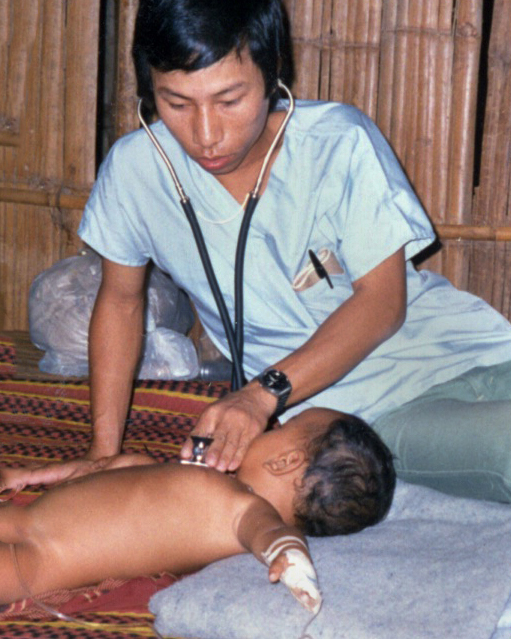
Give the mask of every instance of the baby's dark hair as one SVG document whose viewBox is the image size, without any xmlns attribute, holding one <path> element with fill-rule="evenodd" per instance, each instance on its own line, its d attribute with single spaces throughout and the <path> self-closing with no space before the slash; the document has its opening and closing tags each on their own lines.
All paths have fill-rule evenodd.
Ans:
<svg viewBox="0 0 511 639">
<path fill-rule="evenodd" d="M 374 430 L 358 417 L 346 415 L 333 421 L 327 432 L 312 440 L 309 450 L 310 462 L 303 476 L 294 502 L 296 523 L 305 534 L 311 536 L 320 536 L 350 534 L 380 522 L 387 514 L 392 502 L 396 480 L 392 454 Z"/>
</svg>

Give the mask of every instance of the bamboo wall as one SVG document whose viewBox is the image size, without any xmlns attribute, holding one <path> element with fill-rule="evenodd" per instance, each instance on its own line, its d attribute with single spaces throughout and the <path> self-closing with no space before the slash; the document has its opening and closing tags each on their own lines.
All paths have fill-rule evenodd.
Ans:
<svg viewBox="0 0 511 639">
<path fill-rule="evenodd" d="M 488 83 L 482 82 L 479 66 L 483 25 L 483 0 L 284 0 L 290 17 L 297 74 L 294 92 L 298 97 L 338 100 L 356 105 L 373 117 L 391 142 L 435 225 L 444 246 L 424 263 L 448 276 L 456 285 L 481 295 L 507 316 L 511 315 L 510 284 L 506 273 L 510 255 L 511 226 L 509 222 L 509 159 L 511 140 L 511 46 L 507 34 L 511 25 L 510 0 L 495 0 L 488 61 Z M 77 248 L 76 230 L 84 195 L 94 178 L 95 113 L 99 0 L 0 0 L 0 69 L 2 85 L 8 87 L 0 99 L 0 227 L 2 235 L 0 246 L 0 328 L 25 328 L 27 287 L 36 272 Z M 117 65 L 114 108 L 116 136 L 137 127 L 135 85 L 130 57 L 130 45 L 137 0 L 102 0 L 115 3 L 117 14 Z M 485 89 L 484 127 L 476 128 L 479 90 Z M 474 166 L 480 164 L 480 183 L 474 186 Z M 483 130 L 482 142 L 476 137 Z"/>
<path fill-rule="evenodd" d="M 28 288 L 35 275 L 61 258 L 76 252 L 79 245 L 76 232 L 84 200 L 95 178 L 95 143 L 99 0 L 0 0 L 0 329 L 27 329 L 27 310 Z"/>
<path fill-rule="evenodd" d="M 511 180 L 511 42 L 509 34 L 511 25 L 511 3 L 507 0 L 496 0 L 489 50 L 487 106 L 483 139 L 480 182 L 475 192 L 471 223 L 489 229 L 487 236 L 495 235 L 508 241 L 479 241 L 471 247 L 468 288 L 488 301 L 507 316 L 511 317 L 511 234 L 509 227 L 511 222 L 510 184 Z"/>
</svg>

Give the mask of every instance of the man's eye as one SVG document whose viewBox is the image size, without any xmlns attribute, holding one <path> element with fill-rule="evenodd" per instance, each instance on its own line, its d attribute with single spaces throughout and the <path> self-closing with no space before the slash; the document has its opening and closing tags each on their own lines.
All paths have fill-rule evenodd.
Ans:
<svg viewBox="0 0 511 639">
<path fill-rule="evenodd" d="M 222 105 L 228 107 L 237 105 L 240 101 L 240 97 L 235 99 L 222 101 Z"/>
</svg>

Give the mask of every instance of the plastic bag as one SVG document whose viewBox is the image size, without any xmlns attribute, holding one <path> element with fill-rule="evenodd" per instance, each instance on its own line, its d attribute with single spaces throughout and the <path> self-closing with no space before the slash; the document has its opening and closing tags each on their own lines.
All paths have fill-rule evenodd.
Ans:
<svg viewBox="0 0 511 639">
<path fill-rule="evenodd" d="M 38 365 L 41 371 L 66 376 L 84 376 L 88 374 L 88 329 L 94 303 L 101 281 L 101 257 L 90 249 L 85 249 L 79 255 L 62 260 L 38 275 L 32 283 L 29 294 L 29 324 L 31 341 L 40 349 L 46 351 Z M 197 376 L 199 368 L 194 346 L 191 340 L 183 335 L 193 326 L 194 316 L 189 299 L 164 272 L 152 266 L 148 280 L 147 299 L 144 322 L 146 334 L 138 376 L 148 379 L 189 379 Z M 172 329 L 171 333 L 163 332 L 158 329 Z M 158 333 L 150 337 L 153 332 Z"/>
<path fill-rule="evenodd" d="M 199 376 L 199 364 L 196 349 L 191 339 L 171 329 L 159 327 L 145 335 L 143 355 L 138 375 L 139 379 L 165 379 L 182 380 Z"/>
</svg>

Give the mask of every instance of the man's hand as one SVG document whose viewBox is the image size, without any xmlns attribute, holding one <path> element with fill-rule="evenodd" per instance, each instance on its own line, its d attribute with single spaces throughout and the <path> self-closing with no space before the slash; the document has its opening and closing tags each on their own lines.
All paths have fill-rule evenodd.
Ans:
<svg viewBox="0 0 511 639">
<path fill-rule="evenodd" d="M 12 498 L 26 486 L 41 485 L 55 485 L 101 471 L 124 467 L 156 463 L 150 456 L 142 454 L 121 454 L 94 460 L 80 458 L 67 461 L 58 461 L 40 465 L 16 468 L 6 468 L 0 469 L 0 501 L 6 501 Z"/>
<path fill-rule="evenodd" d="M 214 440 L 209 449 L 206 458 L 208 466 L 213 467 L 222 472 L 237 470 L 252 440 L 266 429 L 269 420 L 276 408 L 277 399 L 259 386 L 258 382 L 252 382 L 239 391 L 233 392 L 211 405 L 203 412 L 191 434 L 204 437 L 212 437 Z M 180 454 L 183 459 L 190 459 L 192 455 L 192 443 L 190 437 L 185 443 Z"/>
</svg>

